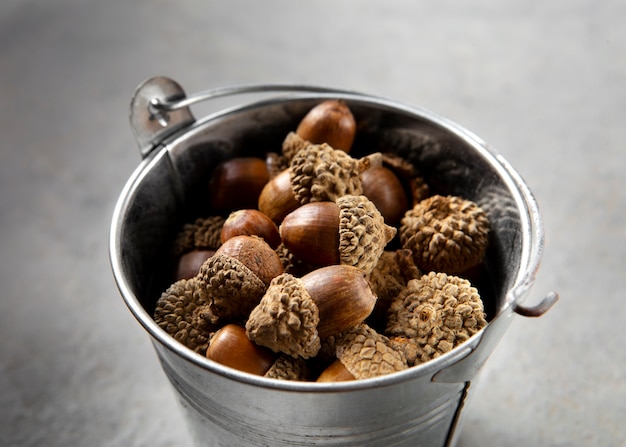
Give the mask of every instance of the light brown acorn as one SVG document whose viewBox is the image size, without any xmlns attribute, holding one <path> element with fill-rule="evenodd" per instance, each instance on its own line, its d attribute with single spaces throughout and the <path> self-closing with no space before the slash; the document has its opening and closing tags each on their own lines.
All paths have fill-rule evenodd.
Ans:
<svg viewBox="0 0 626 447">
<path fill-rule="evenodd" d="M 175 280 L 188 279 L 197 275 L 203 263 L 216 252 L 215 250 L 207 249 L 208 250 L 195 249 L 181 255 L 178 260 L 176 269 Z"/>
<path fill-rule="evenodd" d="M 350 109 L 345 101 L 333 99 L 324 101 L 312 108 L 302 119 L 296 129 L 296 134 L 303 139 L 315 144 L 319 144 L 326 143 L 336 149 L 342 150 L 346 152 L 350 152 L 356 133 L 356 121 Z"/>
<path fill-rule="evenodd" d="M 376 299 L 363 272 L 359 269 L 351 266 L 334 265 L 320 268 L 299 278 L 286 273 L 279 276 L 273 280 L 260 302 L 252 311 L 246 324 L 246 330 L 249 338 L 258 344 L 289 355 L 310 358 L 317 355 L 321 347 L 320 339 L 338 334 L 364 321 L 373 310 Z"/>
<path fill-rule="evenodd" d="M 352 328 L 336 337 L 335 346 L 335 352 L 337 360 L 321 373 L 317 380 L 318 382 L 341 381 L 359 379 L 365 379 L 408 369 L 408 363 L 402 350 L 396 348 L 390 341 L 388 337 L 378 333 L 366 324 L 362 323 Z"/>
<path fill-rule="evenodd" d="M 234 369 L 256 375 L 264 375 L 272 366 L 277 357 L 275 353 L 269 349 L 259 346 L 254 343 L 247 337 L 245 329 L 241 326 L 234 324 L 227 324 L 216 332 L 211 338 L 206 354 L 207 358 Z"/>
<path fill-rule="evenodd" d="M 303 205 L 285 217 L 279 228 L 282 242 L 297 258 L 306 263 L 318 266 L 337 264 L 356 266 L 369 274 L 376 265 L 387 243 L 391 241 L 397 232 L 395 228 L 385 224 L 384 219 L 370 200 L 364 196 L 345 195 L 332 202 L 314 202 Z"/>
<path fill-rule="evenodd" d="M 300 205 L 293 192 L 291 181 L 291 170 L 287 168 L 270 180 L 260 192 L 257 205 L 259 210 L 266 215 L 277 224 L 281 222 L 287 214 L 296 209 Z"/>
<path fill-rule="evenodd" d="M 372 201 L 383 216 L 388 225 L 396 226 L 409 208 L 409 199 L 405 190 L 400 180 L 392 170 L 384 166 L 377 166 L 362 172 L 360 176 L 364 195 Z"/>
<path fill-rule="evenodd" d="M 227 240 L 219 247 L 214 256 L 226 256 L 238 260 L 246 267 L 252 271 L 267 287 L 273 278 L 283 273 L 282 263 L 278 255 L 269 245 L 265 240 L 258 236 L 252 235 L 241 235 L 232 237 Z"/>
<path fill-rule="evenodd" d="M 275 250 L 281 243 L 278 227 L 268 216 L 256 209 L 241 209 L 231 213 L 225 221 L 221 231 L 221 242 L 223 243 L 227 240 L 235 236 L 248 235 L 255 235 L 261 237 Z"/>
<path fill-rule="evenodd" d="M 210 299 L 209 306 L 215 318 L 215 322 L 230 322 L 243 320 L 258 303 L 273 278 L 283 273 L 282 261 L 276 252 L 260 237 L 243 235 L 230 238 L 201 266 L 198 278 L 204 283 L 204 287 Z"/>
<path fill-rule="evenodd" d="M 208 182 L 209 204 L 212 210 L 218 213 L 227 213 L 239 209 L 256 208 L 260 193 L 269 180 L 269 172 L 265 160 L 254 157 L 236 157 L 220 163 L 215 167 Z"/>
</svg>

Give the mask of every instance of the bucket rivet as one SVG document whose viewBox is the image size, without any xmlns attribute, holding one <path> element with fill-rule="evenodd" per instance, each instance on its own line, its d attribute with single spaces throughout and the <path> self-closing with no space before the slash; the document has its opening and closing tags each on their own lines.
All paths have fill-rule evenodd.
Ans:
<svg viewBox="0 0 626 447">
<path fill-rule="evenodd" d="M 156 98 L 152 98 L 149 102 L 148 107 L 150 114 L 149 120 L 156 121 L 163 127 L 167 127 L 169 123 L 170 119 L 169 113 L 159 109 L 160 101 Z"/>
</svg>

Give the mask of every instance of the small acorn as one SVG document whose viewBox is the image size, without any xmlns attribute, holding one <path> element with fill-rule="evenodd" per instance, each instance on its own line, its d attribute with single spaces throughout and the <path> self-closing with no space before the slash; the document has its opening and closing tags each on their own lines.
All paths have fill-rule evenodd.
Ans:
<svg viewBox="0 0 626 447">
<path fill-rule="evenodd" d="M 347 195 L 337 198 L 335 202 L 314 202 L 303 205 L 285 217 L 279 229 L 283 244 L 297 257 L 306 263 L 319 266 L 335 264 L 353 265 L 368 273 L 374 268 L 387 243 L 391 241 L 397 232 L 395 228 L 385 224 L 384 219 L 372 202 L 365 196 Z"/>
<path fill-rule="evenodd" d="M 339 150 L 350 152 L 356 133 L 356 121 L 350 109 L 345 101 L 332 99 L 324 101 L 312 108 L 302 119 L 296 129 L 296 134 L 305 140 L 315 144 L 320 144 L 325 143 Z"/>
<path fill-rule="evenodd" d="M 198 275 L 204 282 L 206 290 L 210 298 L 209 304 L 216 318 L 224 321 L 243 320 L 251 310 L 259 301 L 273 278 L 283 273 L 282 263 L 277 253 L 259 236 L 242 236 L 230 237 L 202 266 Z"/>
<path fill-rule="evenodd" d="M 340 333 L 364 321 L 373 310 L 376 300 L 362 271 L 356 267 L 335 265 L 317 269 L 299 279 L 286 273 L 275 278 L 258 305 L 253 309 L 246 324 L 246 330 L 249 338 L 258 344 L 289 355 L 310 358 L 317 355 L 321 346 L 320 339 Z"/>
<path fill-rule="evenodd" d="M 207 348 L 211 333 L 216 329 L 213 323 L 213 316 L 208 306 L 209 298 L 202 281 L 196 277 L 189 279 L 182 279 L 175 282 L 166 289 L 157 300 L 153 317 L 157 325 L 178 341 L 193 351 L 203 355 Z"/>
<path fill-rule="evenodd" d="M 317 380 L 319 382 L 340 381 L 371 378 L 404 370 L 409 367 L 403 352 L 392 345 L 387 337 L 378 333 L 366 324 L 360 324 L 338 336 L 335 344 L 335 348 L 337 360 L 321 373 Z"/>
<path fill-rule="evenodd" d="M 181 255 L 178 261 L 175 276 L 175 280 L 185 279 L 189 279 L 197 275 L 203 263 L 210 257 L 215 254 L 215 250 L 203 250 L 195 249 Z"/>
<path fill-rule="evenodd" d="M 405 213 L 409 208 L 409 200 L 405 190 L 401 182 L 392 170 L 384 166 L 379 166 L 364 171 L 360 176 L 364 195 L 372 201 L 383 216 L 387 224 L 394 226 L 398 224 Z"/>
<path fill-rule="evenodd" d="M 267 216 L 277 224 L 281 222 L 287 214 L 296 209 L 300 204 L 293 192 L 291 181 L 291 170 L 287 168 L 271 179 L 264 187 L 260 193 L 257 206 L 260 211 Z"/>
<path fill-rule="evenodd" d="M 245 329 L 241 326 L 234 324 L 227 324 L 216 332 L 211 338 L 206 354 L 207 358 L 234 369 L 256 375 L 265 375 L 270 369 L 274 363 L 277 357 L 275 353 L 268 349 L 255 344 L 247 337 Z"/>
<path fill-rule="evenodd" d="M 256 208 L 260 193 L 269 180 L 269 172 L 265 160 L 254 157 L 236 157 L 220 163 L 215 167 L 208 182 L 209 206 L 217 213 L 226 213 L 240 209 Z"/>
<path fill-rule="evenodd" d="M 235 236 L 248 235 L 255 235 L 260 237 L 266 241 L 274 250 L 280 245 L 281 241 L 278 226 L 268 216 L 256 209 L 241 209 L 231 213 L 225 221 L 221 233 L 221 242 L 223 243 L 227 240 Z"/>
<path fill-rule="evenodd" d="M 482 262 L 487 248 L 489 229 L 489 223 L 486 213 L 473 201 L 457 196 L 448 196 L 434 195 L 421 201 L 408 211 L 402 219 L 399 229 L 399 236 L 402 247 L 412 251 L 416 265 L 422 270 L 427 272 L 432 271 L 443 272 L 451 274 L 463 274 Z"/>
<path fill-rule="evenodd" d="M 316 380 L 316 382 L 334 382 L 349 381 L 356 380 L 356 378 L 338 358 L 325 369 L 321 373 Z"/>
<path fill-rule="evenodd" d="M 265 240 L 258 236 L 254 235 L 238 235 L 228 239 L 219 247 L 214 256 L 227 256 L 235 259 L 240 262 L 249 269 L 268 287 L 272 279 L 283 272 L 282 264 L 278 255 Z"/>
<path fill-rule="evenodd" d="M 393 339 L 395 346 L 401 347 L 411 365 L 425 362 L 445 353 L 462 343 L 485 327 L 487 323 L 483 303 L 477 289 L 467 280 L 460 277 L 439 272 L 431 272 L 416 279 L 410 280 L 404 290 L 393 300 L 389 309 L 387 326 L 385 334 Z"/>
</svg>

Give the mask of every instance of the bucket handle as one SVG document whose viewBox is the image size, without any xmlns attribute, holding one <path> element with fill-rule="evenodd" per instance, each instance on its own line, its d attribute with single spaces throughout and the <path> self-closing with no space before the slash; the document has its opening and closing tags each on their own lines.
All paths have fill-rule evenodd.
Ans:
<svg viewBox="0 0 626 447">
<path fill-rule="evenodd" d="M 130 113 L 130 123 L 142 157 L 147 157 L 163 140 L 177 131 L 194 123 L 195 119 L 188 107 L 198 103 L 222 97 L 253 93 L 288 92 L 298 92 L 332 94 L 356 94 L 352 91 L 318 86 L 295 84 L 251 84 L 217 88 L 186 95 L 181 86 L 175 81 L 169 78 L 161 76 L 157 76 L 148 79 L 141 83 L 136 89 L 131 100 Z"/>
<path fill-rule="evenodd" d="M 522 316 L 529 317 L 539 317 L 543 315 L 558 301 L 559 297 L 557 293 L 552 291 L 547 294 L 539 303 L 533 306 L 525 306 L 521 304 L 517 303 L 513 306 L 513 311 Z"/>
</svg>

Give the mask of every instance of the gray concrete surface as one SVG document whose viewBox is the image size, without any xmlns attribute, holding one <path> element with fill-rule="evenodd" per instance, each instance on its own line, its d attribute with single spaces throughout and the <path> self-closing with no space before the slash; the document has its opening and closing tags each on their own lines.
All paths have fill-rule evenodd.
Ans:
<svg viewBox="0 0 626 447">
<path fill-rule="evenodd" d="M 425 107 L 468 127 L 498 149 L 525 178 L 542 208 L 547 236 L 543 265 L 528 303 L 554 289 L 562 298 L 550 312 L 537 320 L 517 317 L 485 367 L 479 392 L 469 408 L 459 446 L 626 446 L 626 352 L 624 348 L 626 232 L 626 27 L 626 3 L 617 0 L 475 1 L 367 1 L 266 2 L 5 0 L 0 3 L 0 286 L 0 446 L 189 446 L 189 439 L 176 402 L 145 333 L 127 311 L 115 287 L 108 261 L 108 235 L 114 202 L 140 159 L 127 120 L 130 95 L 142 79 L 161 74 L 178 80 L 188 92 L 232 84 L 282 81 L 320 84 L 363 91 Z"/>
</svg>

